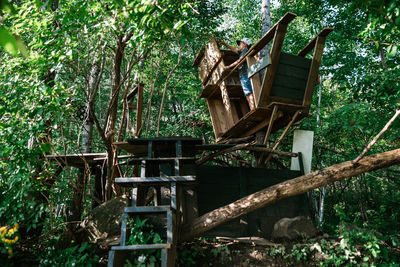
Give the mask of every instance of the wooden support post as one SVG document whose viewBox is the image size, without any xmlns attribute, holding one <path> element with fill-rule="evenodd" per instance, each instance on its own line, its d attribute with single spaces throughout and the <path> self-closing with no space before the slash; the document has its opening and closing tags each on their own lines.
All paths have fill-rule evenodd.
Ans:
<svg viewBox="0 0 400 267">
<path fill-rule="evenodd" d="M 257 73 L 250 78 L 250 79 L 253 91 L 253 93 L 254 99 L 258 99 L 261 91 L 261 84 L 260 79 L 258 73 Z M 253 56 L 249 56 L 245 59 L 247 60 L 248 67 L 250 67 L 256 63 L 257 61 L 255 57 Z M 255 108 L 258 108 L 257 103 L 255 100 Z"/>
<path fill-rule="evenodd" d="M 267 104 L 267 100 L 270 95 L 271 90 L 277 69 L 282 48 L 287 29 L 287 24 L 279 23 L 277 27 L 274 37 L 274 39 L 271 50 L 271 65 L 267 69 L 262 82 L 261 91 L 258 99 L 255 100 L 257 107 L 265 107 Z"/>
<path fill-rule="evenodd" d="M 267 145 L 273 126 L 274 123 L 276 119 L 276 117 L 278 110 L 278 105 L 274 105 L 272 113 L 270 117 L 270 118 L 267 131 L 264 138 L 263 144 L 266 145 Z M 259 167 L 261 166 L 264 156 L 264 151 L 263 153 L 256 155 L 256 166 Z"/>
<path fill-rule="evenodd" d="M 276 114 L 278 110 L 278 105 L 274 105 L 272 113 L 270 119 L 268 127 L 263 143 L 265 145 L 267 145 L 268 140 L 272 130 L 273 125 L 276 119 Z"/>
<path fill-rule="evenodd" d="M 315 85 L 317 84 L 319 67 L 321 60 L 323 52 L 324 45 L 326 37 L 318 36 L 316 42 L 310 69 L 303 100 L 303 104 L 302 105 L 308 109 L 309 109 L 310 106 L 312 101 L 312 97 Z"/>
<path fill-rule="evenodd" d="M 225 110 L 226 110 L 228 123 L 229 127 L 227 128 L 231 128 L 239 119 L 236 109 L 236 108 L 230 98 L 230 96 L 225 81 L 223 81 L 220 85 L 220 87 L 221 95 Z"/>
<path fill-rule="evenodd" d="M 301 110 L 297 110 L 293 116 L 291 120 L 283 132 L 278 140 L 274 145 L 272 149 L 272 150 L 276 150 L 279 145 L 283 139 L 286 135 L 289 129 L 293 124 L 295 121 Z M 271 158 L 272 157 L 272 153 L 269 153 L 269 154 L 266 159 L 264 163 L 266 165 Z"/>
</svg>

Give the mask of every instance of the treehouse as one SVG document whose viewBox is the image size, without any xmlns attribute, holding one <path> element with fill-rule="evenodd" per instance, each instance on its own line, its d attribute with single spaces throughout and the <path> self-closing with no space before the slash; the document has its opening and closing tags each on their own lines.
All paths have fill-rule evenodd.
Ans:
<svg viewBox="0 0 400 267">
<path fill-rule="evenodd" d="M 235 68 L 224 71 L 224 67 L 238 60 L 239 56 L 230 50 L 221 50 L 213 36 L 207 45 L 201 49 L 194 61 L 194 65 L 198 66 L 199 74 L 203 86 L 203 90 L 200 97 L 205 98 L 207 102 L 217 142 L 227 139 L 244 137 L 252 135 L 258 131 L 265 130 L 266 134 L 264 143 L 268 142 L 269 134 L 285 127 L 287 129 L 296 122 L 308 116 L 314 89 L 318 82 L 318 72 L 326 37 L 334 28 L 325 28 L 300 51 L 295 55 L 283 52 L 282 48 L 288 25 L 297 15 L 288 11 L 258 42 L 253 45 Z M 240 83 L 237 68 L 241 63 L 248 65 L 248 75 L 252 85 L 256 108 L 250 111 Z M 270 54 L 264 58 L 257 59 L 257 55 L 264 47 L 271 43 Z M 313 49 L 312 59 L 305 58 Z"/>
</svg>

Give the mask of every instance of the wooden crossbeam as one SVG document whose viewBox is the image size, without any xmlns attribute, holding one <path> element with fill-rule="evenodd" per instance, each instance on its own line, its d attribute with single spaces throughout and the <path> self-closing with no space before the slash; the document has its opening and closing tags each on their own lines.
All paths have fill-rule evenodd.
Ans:
<svg viewBox="0 0 400 267">
<path fill-rule="evenodd" d="M 292 126 L 296 119 L 299 114 L 300 114 L 301 110 L 297 110 L 293 116 L 291 120 L 281 135 L 278 140 L 274 145 L 272 149 L 273 151 L 276 150 L 279 145 L 283 139 L 286 135 L 290 127 Z M 266 159 L 264 164 L 267 164 L 270 159 L 271 159 L 272 155 L 270 152 Z"/>
<path fill-rule="evenodd" d="M 309 108 L 311 104 L 314 88 L 317 83 L 319 66 L 322 58 L 323 50 L 325 42 L 326 36 L 318 36 L 316 40 L 313 56 L 307 81 L 307 82 L 302 105 L 307 108 Z"/>
</svg>

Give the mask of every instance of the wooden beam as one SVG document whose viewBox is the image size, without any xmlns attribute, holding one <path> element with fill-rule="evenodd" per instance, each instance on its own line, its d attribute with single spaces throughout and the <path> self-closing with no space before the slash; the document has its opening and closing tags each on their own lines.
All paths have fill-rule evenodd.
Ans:
<svg viewBox="0 0 400 267">
<path fill-rule="evenodd" d="M 261 90 L 261 84 L 260 79 L 258 74 L 257 73 L 250 78 L 250 79 L 253 91 L 253 92 L 254 99 L 258 99 L 256 98 L 259 97 Z M 248 67 L 250 67 L 254 65 L 257 61 L 255 57 L 253 56 L 249 56 L 245 59 L 247 59 L 247 63 Z M 254 101 L 255 103 L 255 108 L 257 108 L 256 102 Z"/>
<path fill-rule="evenodd" d="M 304 57 L 310 52 L 314 49 L 317 39 L 319 36 L 322 37 L 326 37 L 329 33 L 333 31 L 334 28 L 332 27 L 327 27 L 322 30 L 301 50 L 299 52 L 297 55 L 298 56 Z"/>
<path fill-rule="evenodd" d="M 296 119 L 299 114 L 300 114 L 301 110 L 297 110 L 293 116 L 291 120 L 281 135 L 278 140 L 274 145 L 272 149 L 272 150 L 276 150 L 279 145 L 283 139 L 286 135 L 290 127 L 292 126 Z M 264 164 L 267 164 L 270 159 L 271 159 L 272 155 L 270 152 L 266 159 Z"/>
<path fill-rule="evenodd" d="M 236 109 L 236 108 L 230 98 L 230 95 L 227 88 L 225 81 L 221 83 L 220 86 L 221 95 L 225 110 L 226 110 L 227 116 L 228 128 L 231 128 L 239 119 Z"/>
<path fill-rule="evenodd" d="M 271 65 L 267 69 L 262 82 L 261 91 L 258 99 L 255 99 L 256 105 L 258 107 L 265 107 L 267 104 L 267 100 L 270 94 L 271 89 L 274 81 L 275 75 L 279 62 L 279 60 L 283 44 L 287 29 L 287 24 L 278 24 L 277 30 L 276 30 L 271 50 Z"/>
<path fill-rule="evenodd" d="M 248 213 L 256 210 L 283 199 L 301 194 L 320 187 L 329 184 L 364 173 L 398 164 L 400 164 L 400 149 L 396 149 L 364 158 L 354 165 L 351 160 L 330 166 L 324 169 L 320 170 L 292 179 L 286 181 L 267 188 L 247 196 L 236 201 L 207 213 L 197 218 L 190 223 L 184 226 L 181 232 L 182 241 L 186 241 L 201 235 L 210 230 L 222 224 L 230 221 Z"/>
<path fill-rule="evenodd" d="M 315 46 L 312 60 L 308 77 L 302 105 L 307 108 L 309 108 L 311 104 L 314 88 L 317 82 L 318 76 L 318 72 L 323 52 L 326 37 L 320 36 L 318 36 L 316 42 Z"/>
<path fill-rule="evenodd" d="M 272 130 L 273 125 L 276 119 L 276 114 L 278 110 L 278 105 L 274 105 L 273 109 L 269 122 L 268 127 L 263 143 L 265 146 L 267 143 Z"/>
</svg>

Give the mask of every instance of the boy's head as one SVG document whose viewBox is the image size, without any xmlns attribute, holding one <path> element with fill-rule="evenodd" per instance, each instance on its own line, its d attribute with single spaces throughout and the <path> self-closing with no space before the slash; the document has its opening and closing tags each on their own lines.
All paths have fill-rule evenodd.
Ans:
<svg viewBox="0 0 400 267">
<path fill-rule="evenodd" d="M 242 38 L 242 40 L 238 40 L 236 41 L 239 47 L 239 49 L 240 51 L 244 49 L 245 47 L 249 47 L 248 48 L 252 45 L 252 41 L 249 38 L 245 37 L 246 38 Z"/>
</svg>

